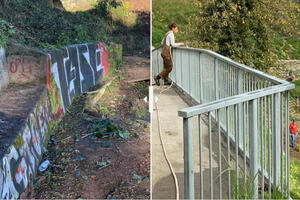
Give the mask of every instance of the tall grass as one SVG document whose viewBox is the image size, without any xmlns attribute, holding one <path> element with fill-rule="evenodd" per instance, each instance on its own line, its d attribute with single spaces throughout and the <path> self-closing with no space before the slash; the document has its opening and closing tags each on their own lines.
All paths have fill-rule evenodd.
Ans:
<svg viewBox="0 0 300 200">
<path fill-rule="evenodd" d="M 176 35 L 176 42 L 185 42 L 190 38 L 185 34 L 187 26 L 188 21 L 188 17 L 192 15 L 196 11 L 193 5 L 194 0 L 171 0 L 173 1 L 167 0 L 152 0 L 152 46 L 158 47 L 161 43 L 162 39 L 164 35 L 168 30 L 167 26 L 170 22 L 174 22 L 178 25 L 179 31 Z"/>
</svg>

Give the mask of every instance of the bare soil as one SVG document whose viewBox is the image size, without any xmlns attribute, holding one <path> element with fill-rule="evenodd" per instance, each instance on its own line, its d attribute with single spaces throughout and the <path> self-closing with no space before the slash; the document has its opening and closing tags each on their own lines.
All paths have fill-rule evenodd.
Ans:
<svg viewBox="0 0 300 200">
<path fill-rule="evenodd" d="M 128 83 L 126 78 L 120 79 L 114 81 L 113 85 L 109 87 L 103 96 L 99 101 L 99 105 L 106 105 L 107 112 L 98 112 L 89 109 L 88 102 L 88 95 L 82 95 L 75 99 L 63 118 L 54 131 L 49 143 L 43 160 L 48 159 L 51 164 L 45 172 L 39 172 L 34 184 L 34 189 L 28 197 L 41 199 L 68 198 L 76 199 L 80 198 L 89 199 L 93 198 L 100 199 L 150 199 L 150 118 L 148 113 L 142 118 L 137 114 L 140 110 L 134 110 L 137 106 L 135 102 L 139 102 L 142 106 L 147 108 L 147 102 L 141 103 L 141 99 L 148 95 L 148 82 Z M 99 125 L 104 131 L 99 131 L 106 137 L 97 137 L 100 135 L 92 128 Z M 118 135 L 118 131 L 125 132 L 130 132 L 129 137 L 125 138 Z M 130 68 L 131 64 L 127 59 L 126 68 Z M 113 132 L 109 131 L 109 126 L 116 128 Z M 144 69 L 149 71 L 149 66 Z M 110 135 L 107 138 L 108 131 Z"/>
</svg>

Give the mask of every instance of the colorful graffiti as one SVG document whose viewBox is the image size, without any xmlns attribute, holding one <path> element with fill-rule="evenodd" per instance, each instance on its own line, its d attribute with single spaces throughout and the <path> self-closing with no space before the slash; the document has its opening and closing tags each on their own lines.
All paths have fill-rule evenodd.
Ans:
<svg viewBox="0 0 300 200">
<path fill-rule="evenodd" d="M 36 172 L 42 157 L 44 144 L 49 133 L 49 125 L 52 120 L 57 120 L 62 116 L 76 94 L 82 94 L 101 80 L 103 76 L 107 74 L 109 64 L 113 66 L 111 62 L 114 58 L 116 63 L 121 63 L 122 51 L 120 47 L 110 47 L 106 48 L 103 44 L 82 44 L 70 46 L 53 52 L 47 55 L 31 56 L 9 56 L 8 63 L 5 67 L 10 82 L 37 82 L 43 84 L 42 78 L 47 78 L 47 90 L 35 107 L 33 112 L 29 115 L 26 123 L 15 139 L 13 144 L 9 147 L 6 153 L 0 160 L 0 197 L 3 199 L 14 199 L 19 198 L 21 193 L 23 193 L 32 180 Z M 113 54 L 113 49 L 118 49 L 117 54 Z M 1 58 L 0 60 L 0 68 L 1 66 Z M 110 57 L 108 56 L 109 51 Z"/>
<path fill-rule="evenodd" d="M 33 177 L 42 158 L 42 148 L 45 141 L 51 119 L 50 103 L 45 92 L 44 96 L 37 105 L 34 110 L 30 115 L 23 130 L 19 134 L 15 140 L 22 140 L 9 147 L 8 152 L 2 159 L 0 163 L 0 194 L 1 199 L 14 199 L 18 198 L 21 193 L 24 192 L 29 183 L 31 178 Z"/>
<path fill-rule="evenodd" d="M 50 92 L 50 97 L 52 93 L 51 105 L 57 109 L 53 113 L 56 119 L 61 115 L 62 111 L 64 112 L 68 105 L 70 105 L 73 98 L 75 94 L 81 94 L 86 91 L 97 83 L 108 71 L 108 53 L 105 47 L 101 44 L 82 44 L 78 45 L 69 46 L 58 51 L 52 52 L 49 56 L 51 60 L 51 66 L 48 65 L 47 78 L 47 87 Z M 57 91 L 58 89 L 59 93 L 60 99 L 57 99 Z"/>
</svg>

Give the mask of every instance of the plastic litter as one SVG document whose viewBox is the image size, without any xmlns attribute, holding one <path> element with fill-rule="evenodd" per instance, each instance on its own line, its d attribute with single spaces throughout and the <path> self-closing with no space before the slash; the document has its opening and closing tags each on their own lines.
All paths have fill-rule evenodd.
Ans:
<svg viewBox="0 0 300 200">
<path fill-rule="evenodd" d="M 50 164 L 50 161 L 48 160 L 44 161 L 39 167 L 39 171 L 42 172 L 46 170 Z"/>
</svg>

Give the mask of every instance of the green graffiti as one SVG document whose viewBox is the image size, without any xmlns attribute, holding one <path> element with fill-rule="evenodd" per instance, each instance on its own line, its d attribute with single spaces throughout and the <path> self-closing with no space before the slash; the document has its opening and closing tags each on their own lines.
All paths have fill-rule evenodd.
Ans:
<svg viewBox="0 0 300 200">
<path fill-rule="evenodd" d="M 57 113 L 59 106 L 61 109 L 63 108 L 59 89 L 56 83 L 52 74 L 50 76 L 50 92 L 48 89 L 48 95 L 51 107 L 51 113 L 53 114 Z"/>
<path fill-rule="evenodd" d="M 14 147 L 17 149 L 21 148 L 24 144 L 24 140 L 22 138 L 20 133 L 19 133 L 16 138 L 14 142 Z"/>
</svg>

